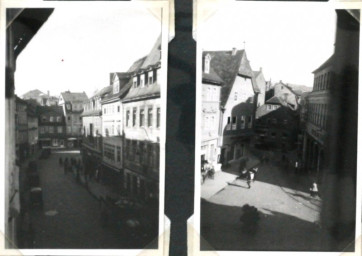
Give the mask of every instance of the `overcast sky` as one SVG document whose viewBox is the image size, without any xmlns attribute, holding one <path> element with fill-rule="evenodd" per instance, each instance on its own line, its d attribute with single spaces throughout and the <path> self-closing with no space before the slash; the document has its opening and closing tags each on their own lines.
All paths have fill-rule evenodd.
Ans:
<svg viewBox="0 0 362 256">
<path fill-rule="evenodd" d="M 53 13 L 30 42 L 17 59 L 17 68 L 15 76 L 16 88 L 16 94 L 20 96 L 32 89 L 38 89 L 45 93 L 49 90 L 51 95 L 57 96 L 61 92 L 67 90 L 78 92 L 85 91 L 89 97 L 96 90 L 109 85 L 109 72 L 125 72 L 133 62 L 149 53 L 161 32 L 161 22 L 145 9 L 117 9 L 113 8 L 103 9 L 96 8 L 90 9 L 56 8 Z"/>
<path fill-rule="evenodd" d="M 240 2 L 237 8 L 222 9 L 209 18 L 199 31 L 203 50 L 230 50 L 234 47 L 244 49 L 244 40 L 247 56 L 254 71 L 262 67 L 264 75 L 266 80 L 279 81 L 309 86 L 313 86 L 313 71 L 317 68 L 333 54 L 334 46 L 336 19 L 335 11 L 326 4 L 284 3 L 272 3 Z"/>
</svg>

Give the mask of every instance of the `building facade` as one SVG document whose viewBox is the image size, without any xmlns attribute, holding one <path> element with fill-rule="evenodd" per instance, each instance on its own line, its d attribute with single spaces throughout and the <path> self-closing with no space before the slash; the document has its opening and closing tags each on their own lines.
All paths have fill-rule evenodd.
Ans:
<svg viewBox="0 0 362 256">
<path fill-rule="evenodd" d="M 63 110 L 61 106 L 57 106 L 38 106 L 37 109 L 38 118 L 39 142 L 39 148 L 48 148 L 50 147 L 55 148 L 61 148 L 66 147 L 67 138 L 66 133 L 65 116 L 64 118 Z"/>
<path fill-rule="evenodd" d="M 29 154 L 29 150 L 28 125 L 28 114 L 27 105 L 26 101 L 23 100 L 18 97 L 16 97 L 16 105 L 15 120 L 16 142 L 16 151 L 17 161 L 21 161 L 27 158 Z"/>
<path fill-rule="evenodd" d="M 81 143 L 82 129 L 83 128 L 82 123 L 82 119 L 81 115 L 83 111 L 83 103 L 89 100 L 85 92 L 79 93 L 75 93 L 68 91 L 62 92 L 59 98 L 59 104 L 63 109 L 64 114 L 65 118 L 66 128 L 66 133 L 67 137 L 66 146 L 70 148 L 75 147 L 79 147 Z"/>
<path fill-rule="evenodd" d="M 204 60 L 202 82 L 202 111 L 201 115 L 202 127 L 201 150 L 201 161 L 205 160 L 212 164 L 216 172 L 222 168 L 218 162 L 218 157 L 220 154 L 220 148 L 218 147 L 219 133 L 220 111 L 220 97 L 221 87 L 223 83 L 220 77 L 216 74 L 214 70 L 210 68 L 211 54 L 204 55 Z"/>
</svg>

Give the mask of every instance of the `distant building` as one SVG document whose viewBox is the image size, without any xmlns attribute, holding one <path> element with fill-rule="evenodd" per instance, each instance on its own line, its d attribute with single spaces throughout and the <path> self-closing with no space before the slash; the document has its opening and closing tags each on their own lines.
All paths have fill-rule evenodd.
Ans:
<svg viewBox="0 0 362 256">
<path fill-rule="evenodd" d="M 36 105 L 27 102 L 27 110 L 28 130 L 28 136 L 29 154 L 31 155 L 35 153 L 38 148 L 39 131 L 38 128 L 38 116 L 36 112 Z"/>
<path fill-rule="evenodd" d="M 36 110 L 38 115 L 39 143 L 40 148 L 46 148 L 50 147 L 59 148 L 66 147 L 67 138 L 66 134 L 66 130 L 65 119 L 62 107 L 60 106 L 38 106 Z"/>
<path fill-rule="evenodd" d="M 264 105 L 265 104 L 266 90 L 268 83 L 267 81 L 266 83 L 262 70 L 262 68 L 260 68 L 259 71 L 253 71 L 254 77 L 255 82 L 259 90 L 257 96 L 257 105 L 256 107 L 258 108 Z"/>
<path fill-rule="evenodd" d="M 52 96 L 50 94 L 48 90 L 47 94 L 46 94 L 37 89 L 33 90 L 32 90 L 26 93 L 22 96 L 22 99 L 27 100 L 35 100 L 39 105 L 44 106 L 48 106 L 57 105 L 58 103 L 58 97 Z"/>
<path fill-rule="evenodd" d="M 239 159 L 241 157 L 246 157 L 249 153 L 248 149 L 253 136 L 253 127 L 256 107 L 257 95 L 260 91 L 256 83 L 253 72 L 247 59 L 245 50 L 238 50 L 234 48 L 232 51 L 207 51 L 203 53 L 204 57 L 210 54 L 210 70 L 213 69 L 223 82 L 221 89 L 220 102 L 220 108 L 221 112 L 219 126 L 219 140 L 218 145 L 221 149 L 219 163 L 226 164 L 230 161 Z"/>
<path fill-rule="evenodd" d="M 66 127 L 66 133 L 67 137 L 66 146 L 69 147 L 76 147 L 80 146 L 82 133 L 82 119 L 81 115 L 83 111 L 83 103 L 87 101 L 88 99 L 87 95 L 83 91 L 82 93 L 66 91 L 67 92 L 62 92 L 59 98 L 59 106 L 63 107 L 63 112 L 65 117 Z"/>
<path fill-rule="evenodd" d="M 221 87 L 223 84 L 222 80 L 215 72 L 210 66 L 211 56 L 210 54 L 206 54 L 203 59 L 204 63 L 203 65 L 202 82 L 202 115 L 201 119 L 202 125 L 201 152 L 201 161 L 205 160 L 212 164 L 216 170 L 220 170 L 221 167 L 218 163 L 218 157 L 220 154 L 220 150 L 218 142 L 219 138 L 220 107 L 220 97 Z"/>
<path fill-rule="evenodd" d="M 94 177 L 97 169 L 99 170 L 102 163 L 103 142 L 102 137 L 103 139 L 102 132 L 103 132 L 102 125 L 102 108 L 101 101 L 106 94 L 110 93 L 112 86 L 108 86 L 95 93 L 89 100 L 84 102 L 83 107 L 83 113 L 81 114 L 82 120 L 83 129 L 82 134 L 82 152 L 83 162 L 88 173 L 87 174 Z"/>
</svg>

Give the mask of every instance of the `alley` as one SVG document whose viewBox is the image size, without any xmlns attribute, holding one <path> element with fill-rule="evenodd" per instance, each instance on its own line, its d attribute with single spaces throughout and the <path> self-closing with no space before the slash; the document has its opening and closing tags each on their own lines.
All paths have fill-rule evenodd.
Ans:
<svg viewBox="0 0 362 256">
<path fill-rule="evenodd" d="M 63 167 L 58 164 L 59 157 L 75 157 L 80 158 L 79 151 L 59 151 L 52 153 L 48 159 L 37 161 L 41 185 L 43 189 L 43 195 L 44 205 L 43 209 L 33 209 L 31 216 L 34 230 L 35 248 L 67 248 L 72 249 L 81 248 L 123 248 L 125 245 L 121 238 L 112 230 L 101 227 L 99 201 L 90 194 L 84 187 L 77 183 L 74 177 L 71 173 L 64 175 Z"/>
<path fill-rule="evenodd" d="M 318 225 L 321 202 L 321 198 L 311 198 L 308 192 L 309 187 L 304 177 L 295 175 L 293 170 L 282 169 L 275 160 L 260 164 L 256 179 L 249 190 L 245 180 L 233 179 L 235 180 L 227 183 L 222 190 L 214 191 L 214 195 L 208 198 L 202 199 L 201 206 L 201 235 L 206 240 L 201 243 L 201 249 L 206 250 L 282 250 L 323 250 L 320 240 L 321 236 L 321 230 Z M 246 204 L 254 206 L 262 213 L 256 235 L 245 234 L 239 220 L 241 215 L 241 207 Z M 215 180 L 206 180 L 206 184 L 219 181 Z M 238 172 L 231 167 L 228 171 L 232 173 Z"/>
</svg>

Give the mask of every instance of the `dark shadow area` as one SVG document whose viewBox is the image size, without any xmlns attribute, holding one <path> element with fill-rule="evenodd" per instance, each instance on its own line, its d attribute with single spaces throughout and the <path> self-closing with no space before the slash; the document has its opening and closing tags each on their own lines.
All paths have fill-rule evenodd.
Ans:
<svg viewBox="0 0 362 256">
<path fill-rule="evenodd" d="M 330 251 L 322 244 L 323 238 L 323 232 L 316 224 L 279 212 L 266 209 L 257 209 L 269 214 L 261 214 L 261 218 L 258 224 L 257 231 L 255 235 L 246 234 L 239 220 L 241 215 L 241 207 L 219 205 L 203 200 L 201 202 L 201 242 L 200 246 L 201 250 L 254 251 Z"/>
</svg>

